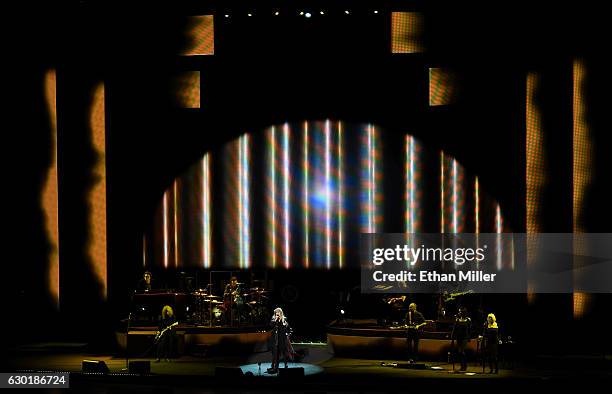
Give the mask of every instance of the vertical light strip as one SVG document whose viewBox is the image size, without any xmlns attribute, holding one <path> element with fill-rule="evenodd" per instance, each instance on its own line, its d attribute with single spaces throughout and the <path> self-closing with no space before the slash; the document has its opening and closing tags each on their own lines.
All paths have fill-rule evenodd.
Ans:
<svg viewBox="0 0 612 394">
<path fill-rule="evenodd" d="M 283 203 L 284 217 L 284 250 L 285 268 L 290 268 L 290 176 L 291 178 L 290 169 L 290 162 L 289 141 L 290 135 L 289 125 L 285 122 L 283 130 L 283 191 L 284 199 Z"/>
<path fill-rule="evenodd" d="M 500 204 L 497 204 L 496 207 L 495 221 L 496 225 L 497 241 L 497 269 L 500 270 L 502 269 L 502 239 L 501 235 L 503 232 L 503 220 L 502 218 Z"/>
<path fill-rule="evenodd" d="M 163 208 L 162 206 L 163 214 L 162 213 L 163 221 L 163 233 L 164 241 L 163 239 L 164 247 L 164 268 L 168 268 L 169 262 L 169 231 L 168 227 L 169 223 L 168 218 L 168 190 L 163 195 Z"/>
<path fill-rule="evenodd" d="M 328 269 L 331 268 L 331 186 L 331 129 L 330 121 L 326 119 L 325 128 L 325 206 L 326 212 L 325 217 L 326 239 L 326 265 Z"/>
<path fill-rule="evenodd" d="M 582 233 L 586 231 L 582 215 L 586 191 L 591 182 L 592 157 L 594 153 L 592 143 L 589 134 L 588 126 L 585 120 L 585 105 L 583 95 L 583 86 L 586 70 L 583 60 L 576 59 L 573 64 L 573 233 Z M 589 293 L 576 292 L 573 295 L 573 315 L 577 320 L 585 315 L 590 301 Z M 574 255 L 590 255 L 585 243 L 580 236 L 574 238 Z"/>
<path fill-rule="evenodd" d="M 276 236 L 277 232 L 277 225 L 276 218 L 277 214 L 276 177 L 276 129 L 273 125 L 270 131 L 269 151 L 270 153 L 269 161 L 269 174 L 268 178 L 270 179 L 270 203 L 269 230 L 270 246 L 269 253 L 272 263 L 272 268 L 276 268 L 277 258 Z"/>
<path fill-rule="evenodd" d="M 45 217 L 46 233 L 49 244 L 48 259 L 49 264 L 48 273 L 48 281 L 47 283 L 50 296 L 57 309 L 60 304 L 59 263 L 59 232 L 58 209 L 58 180 L 57 157 L 57 104 L 56 97 L 57 91 L 56 74 L 56 70 L 49 70 L 45 75 L 45 98 L 49 117 L 50 133 L 50 155 L 49 166 L 46 178 L 41 195 L 41 206 Z"/>
<path fill-rule="evenodd" d="M 409 135 L 406 135 L 405 140 L 405 153 L 406 157 L 405 166 L 405 196 L 406 208 L 405 215 L 405 233 L 414 233 L 413 198 L 414 187 L 413 178 L 414 165 L 413 160 L 413 137 Z"/>
<path fill-rule="evenodd" d="M 411 233 L 416 233 L 417 229 L 415 221 L 416 211 L 416 201 L 415 197 L 416 191 L 416 183 L 415 179 L 416 175 L 415 168 L 416 163 L 415 152 L 415 142 L 414 137 L 410 136 L 410 168 L 409 166 L 410 171 L 410 221 Z"/>
<path fill-rule="evenodd" d="M 175 179 L 173 186 L 173 219 L 174 241 L 174 266 L 178 268 L 179 262 L 179 234 L 178 226 L 179 228 L 178 219 L 178 209 L 179 211 L 178 202 L 178 188 L 177 184 L 179 179 Z"/>
<path fill-rule="evenodd" d="M 244 188 L 243 179 L 243 162 L 242 158 L 243 150 L 242 146 L 243 142 L 242 137 L 239 137 L 237 146 L 238 152 L 238 239 L 238 258 L 239 268 L 243 268 L 244 260 L 244 228 L 243 203 Z"/>
<path fill-rule="evenodd" d="M 479 181 L 478 177 L 475 177 L 474 192 L 474 219 L 476 239 L 476 250 L 480 247 L 479 243 L 480 223 L 480 190 Z M 479 269 L 479 262 L 477 259 L 476 264 L 476 268 Z"/>
<path fill-rule="evenodd" d="M 211 262 L 211 219 L 210 180 L 210 154 L 205 154 L 202 160 L 202 260 L 204 268 L 210 268 Z"/>
<path fill-rule="evenodd" d="M 142 243 L 142 259 L 143 267 L 146 267 L 147 262 L 146 257 L 146 246 L 147 248 L 146 241 L 146 234 L 143 234 Z"/>
<path fill-rule="evenodd" d="M 309 135 L 308 122 L 304 122 L 303 145 L 303 214 L 304 252 L 304 258 L 303 263 L 305 268 L 309 268 L 310 263 L 309 256 L 309 214 L 310 207 L 309 200 Z"/>
<path fill-rule="evenodd" d="M 580 60 L 575 60 L 573 66 L 573 232 L 584 232 L 586 231 L 581 214 L 583 207 L 586 190 L 591 182 L 591 177 L 593 149 L 589 133 L 588 126 L 585 120 L 585 106 L 582 93 L 582 87 L 585 75 L 585 68 L 584 63 Z"/>
<path fill-rule="evenodd" d="M 540 82 L 540 74 L 529 72 L 526 79 L 526 111 L 525 115 L 526 137 L 525 143 L 526 161 L 526 231 L 528 235 L 527 250 L 527 264 L 531 265 L 537 257 L 538 249 L 535 236 L 530 238 L 530 234 L 535 234 L 542 231 L 540 208 L 542 204 L 542 196 L 546 181 L 546 160 L 544 148 L 544 136 L 540 109 L 537 103 L 537 98 Z M 536 294 L 533 290 L 533 283 L 528 283 L 527 301 L 531 304 L 535 302 Z"/>
<path fill-rule="evenodd" d="M 338 148 L 337 152 L 338 170 L 338 199 L 337 203 L 338 217 L 338 261 L 339 269 L 343 267 L 344 250 L 343 239 L 344 208 L 343 191 L 343 153 L 342 149 L 343 134 L 341 121 L 337 123 L 338 130 L 337 140 Z"/>
<path fill-rule="evenodd" d="M 480 214 L 479 207 L 480 201 L 479 203 L 480 198 L 479 181 L 478 177 L 475 177 L 474 196 L 475 203 L 474 210 L 475 231 L 476 235 L 480 233 Z"/>
<path fill-rule="evenodd" d="M 526 196 L 526 227 L 527 233 L 537 233 L 541 231 L 540 209 L 541 203 L 541 197 L 545 182 L 544 153 L 544 146 L 542 124 L 541 116 L 537 102 L 536 96 L 539 88 L 540 80 L 539 75 L 535 73 L 530 73 L 527 75 L 526 90 Z"/>
<path fill-rule="evenodd" d="M 245 134 L 242 138 L 242 149 L 241 153 L 242 171 L 242 176 L 241 180 L 242 188 L 242 194 L 241 198 L 242 204 L 242 224 L 243 226 L 241 230 L 243 234 L 242 257 L 243 255 L 243 268 L 249 268 L 251 259 L 250 252 L 250 187 L 249 182 L 250 174 L 249 165 L 250 161 L 249 154 L 249 135 Z"/>
<path fill-rule="evenodd" d="M 101 83 L 94 89 L 91 106 L 90 119 L 91 140 L 96 159 L 91 175 L 96 181 L 89 191 L 88 201 L 89 205 L 89 239 L 88 252 L 92 266 L 92 270 L 100 283 L 101 297 L 106 300 L 107 294 L 107 264 L 106 191 L 106 134 L 105 111 L 105 85 Z"/>
<path fill-rule="evenodd" d="M 250 210 L 249 171 L 249 135 L 245 134 L 239 139 L 238 148 L 238 170 L 239 178 L 238 182 L 239 194 L 239 257 L 239 264 L 240 268 L 248 268 L 250 264 Z"/>
<path fill-rule="evenodd" d="M 440 200 L 440 221 L 441 219 L 440 232 L 445 234 L 445 189 L 444 185 L 445 179 L 444 175 L 445 167 L 444 163 L 445 159 L 444 151 L 440 151 L 440 193 L 441 191 Z"/>
<path fill-rule="evenodd" d="M 373 143 L 372 126 L 368 124 L 368 132 L 367 136 L 368 146 L 367 152 L 368 176 L 368 201 L 367 216 L 368 222 L 368 233 L 373 233 L 373 218 L 372 220 L 373 212 L 373 154 L 372 156 L 373 148 Z"/>
<path fill-rule="evenodd" d="M 458 233 L 458 193 L 457 189 L 458 187 L 457 164 L 457 160 L 453 158 L 452 165 L 452 219 L 453 233 Z"/>
</svg>

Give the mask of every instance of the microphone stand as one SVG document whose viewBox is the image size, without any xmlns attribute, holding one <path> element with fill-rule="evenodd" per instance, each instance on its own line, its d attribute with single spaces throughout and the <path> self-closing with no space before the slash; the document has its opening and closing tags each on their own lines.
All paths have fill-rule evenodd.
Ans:
<svg viewBox="0 0 612 394">
<path fill-rule="evenodd" d="M 125 363 L 125 367 L 121 369 L 123 370 L 121 371 L 129 371 L 129 332 L 131 324 L 132 311 L 131 313 L 130 311 L 128 318 L 126 334 L 126 338 Z"/>
</svg>

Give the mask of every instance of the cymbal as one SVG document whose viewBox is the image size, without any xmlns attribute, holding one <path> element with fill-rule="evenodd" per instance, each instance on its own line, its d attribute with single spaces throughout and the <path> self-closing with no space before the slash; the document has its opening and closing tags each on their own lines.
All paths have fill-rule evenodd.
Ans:
<svg viewBox="0 0 612 394">
<path fill-rule="evenodd" d="M 219 296 L 211 295 L 207 295 L 204 297 L 213 299 L 216 298 L 222 298 Z"/>
</svg>

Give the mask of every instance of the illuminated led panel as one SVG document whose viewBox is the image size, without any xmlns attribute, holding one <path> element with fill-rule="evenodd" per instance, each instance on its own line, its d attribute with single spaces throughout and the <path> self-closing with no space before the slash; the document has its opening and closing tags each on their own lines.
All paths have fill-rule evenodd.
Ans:
<svg viewBox="0 0 612 394">
<path fill-rule="evenodd" d="M 441 205 L 440 209 L 441 221 L 441 226 L 440 228 L 442 233 L 460 233 L 464 231 L 465 219 L 465 185 L 464 187 L 465 172 L 462 166 L 453 158 L 441 152 L 440 157 L 440 183 L 441 187 L 440 192 Z"/>
<path fill-rule="evenodd" d="M 179 182 L 179 178 L 176 178 L 173 184 L 173 191 L 172 195 L 173 199 L 173 238 L 174 260 L 174 266 L 177 267 L 180 265 L 181 260 L 179 257 L 179 247 L 180 243 L 179 239 L 179 225 L 180 227 L 179 216 L 180 207 L 179 204 L 179 188 L 178 186 Z"/>
<path fill-rule="evenodd" d="M 175 87 L 176 101 L 178 106 L 184 108 L 193 108 L 195 109 L 200 108 L 201 104 L 200 97 L 200 71 L 189 71 L 181 74 L 175 78 Z"/>
<path fill-rule="evenodd" d="M 88 252 L 92 266 L 92 269 L 101 286 L 101 297 L 106 298 L 107 294 L 107 268 L 106 193 L 105 132 L 105 90 L 103 84 L 99 84 L 94 90 L 89 119 L 91 135 L 91 139 L 97 159 L 93 169 L 93 175 L 96 181 L 90 190 L 88 195 L 89 207 L 89 225 L 90 239 L 88 247 Z"/>
<path fill-rule="evenodd" d="M 272 268 L 276 268 L 278 258 L 277 247 L 277 216 L 278 212 L 277 199 L 277 141 L 277 131 L 273 125 L 267 133 L 267 149 L 268 153 L 267 176 L 267 199 L 266 197 L 268 217 L 267 218 L 267 255 L 269 264 Z"/>
<path fill-rule="evenodd" d="M 58 218 L 58 183 L 57 160 L 57 124 L 56 85 L 56 74 L 55 70 L 49 70 L 45 76 L 45 97 L 49 116 L 50 132 L 50 157 L 49 166 L 42 192 L 41 199 L 41 204 L 45 220 L 46 233 L 49 244 L 48 257 L 49 264 L 48 273 L 48 289 L 52 300 L 56 307 L 59 308 L 59 241 Z"/>
<path fill-rule="evenodd" d="M 304 241 L 303 250 L 303 261 L 304 267 L 308 268 L 310 265 L 310 202 L 309 183 L 310 165 L 309 161 L 310 157 L 309 144 L 309 127 L 308 122 L 304 122 L 303 129 L 303 150 L 302 173 L 303 179 L 302 183 L 303 195 L 302 203 L 303 215 L 303 243 Z"/>
<path fill-rule="evenodd" d="M 201 162 L 202 171 L 201 184 L 201 200 L 202 236 L 202 264 L 204 268 L 210 268 L 212 263 L 212 236 L 211 217 L 212 213 L 211 188 L 211 154 L 205 154 L 205 155 Z"/>
<path fill-rule="evenodd" d="M 253 265 L 289 269 L 297 267 L 327 269 L 342 268 L 353 263 L 345 258 L 350 252 L 345 245 L 354 245 L 360 232 L 382 232 L 384 192 L 382 168 L 384 132 L 369 124 L 347 126 L 339 121 L 326 120 L 273 126 L 260 135 L 248 133 L 226 144 L 218 154 L 219 182 L 211 182 L 212 158 L 210 153 L 173 182 L 164 194 L 155 224 L 163 223 L 163 233 L 159 230 L 142 242 L 158 242 L 163 248 L 163 265 L 173 267 L 177 261 L 182 266 L 211 268 L 213 258 L 220 260 L 222 267 L 248 269 Z M 474 198 L 476 231 L 493 232 L 500 227 L 501 211 L 497 212 L 496 221 L 488 220 L 483 224 L 479 218 L 481 209 L 494 213 L 498 203 L 485 199 L 481 201 L 481 187 L 475 178 L 467 178 L 464 170 L 455 159 L 440 152 L 441 232 L 462 232 L 466 222 L 465 200 Z M 405 135 L 401 158 L 387 164 L 397 167 L 404 190 L 398 213 L 402 216 L 399 231 L 418 232 L 423 219 L 420 206 L 425 191 L 421 184 L 421 146 L 411 135 Z M 215 239 L 215 257 L 212 254 L 213 218 L 221 236 Z M 251 256 L 252 247 L 265 252 L 260 256 Z M 474 194 L 466 192 L 473 181 Z M 211 217 L 214 212 L 220 212 L 218 220 Z M 213 193 L 220 193 L 220 198 L 212 200 Z"/>
<path fill-rule="evenodd" d="M 368 233 L 375 233 L 379 231 L 382 223 L 382 203 L 382 196 L 380 193 L 380 187 L 382 180 L 382 175 L 379 170 L 380 162 L 380 143 L 377 130 L 374 125 L 368 125 L 362 133 L 361 162 L 362 169 L 361 188 L 361 232 Z"/>
<path fill-rule="evenodd" d="M 582 215 L 584 204 L 584 200 L 586 191 L 591 182 L 591 172 L 592 166 L 593 148 L 589 132 L 588 125 L 585 119 L 585 104 L 583 96 L 583 87 L 586 70 L 584 63 L 580 60 L 575 60 L 573 66 L 573 232 L 577 233 L 581 233 L 586 231 Z M 590 302 L 589 294 L 583 293 L 574 293 L 573 312 L 574 317 L 578 319 L 584 315 Z M 577 240 L 574 243 L 574 255 L 589 255 L 588 247 Z"/>
<path fill-rule="evenodd" d="M 526 221 L 527 233 L 536 233 L 541 232 L 541 225 L 540 214 L 541 198 L 545 183 L 545 164 L 543 135 L 541 115 L 537 104 L 536 97 L 539 88 L 540 78 L 538 74 L 530 72 L 527 76 L 526 97 L 526 211 L 527 219 Z"/>
<path fill-rule="evenodd" d="M 391 35 L 391 49 L 392 53 L 399 54 L 418 53 L 424 50 L 422 42 L 423 18 L 422 14 L 415 12 L 392 12 Z"/>
<path fill-rule="evenodd" d="M 224 202 L 224 234 L 225 262 L 226 267 L 249 268 L 251 263 L 251 228 L 250 205 L 250 162 L 249 143 L 250 139 L 248 134 L 244 134 L 236 140 L 227 144 L 224 149 L 225 153 Z"/>
<path fill-rule="evenodd" d="M 417 142 L 414 137 L 406 134 L 405 141 L 405 167 L 404 171 L 405 175 L 405 233 L 416 233 L 420 231 L 420 211 L 418 182 L 420 177 L 420 170 L 419 147 Z"/>
<path fill-rule="evenodd" d="M 186 41 L 187 43 L 185 51 L 181 54 L 188 56 L 203 55 L 214 55 L 214 19 L 212 15 L 204 15 L 202 16 L 192 16 L 188 18 L 186 34 Z"/>
<path fill-rule="evenodd" d="M 442 68 L 429 68 L 429 105 L 432 106 L 448 105 L 455 101 L 457 92 L 457 82 L 455 73 L 450 70 Z"/>
</svg>

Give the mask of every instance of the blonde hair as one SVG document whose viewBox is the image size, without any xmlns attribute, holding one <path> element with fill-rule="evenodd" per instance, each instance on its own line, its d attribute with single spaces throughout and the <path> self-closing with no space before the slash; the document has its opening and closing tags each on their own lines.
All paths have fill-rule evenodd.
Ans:
<svg viewBox="0 0 612 394">
<path fill-rule="evenodd" d="M 283 323 L 286 323 L 286 318 L 283 311 L 280 307 L 278 307 L 274 309 L 272 318 L 274 319 L 274 316 L 275 318 L 277 312 L 280 312 L 281 319 Z"/>
<path fill-rule="evenodd" d="M 490 328 L 498 328 L 497 322 L 496 321 L 496 317 L 493 313 L 489 313 L 487 316 L 487 327 Z M 490 324 L 489 320 L 490 318 L 492 322 Z"/>
<path fill-rule="evenodd" d="M 167 305 L 165 305 L 162 309 L 162 313 L 161 311 L 162 318 L 164 318 L 169 315 L 169 316 L 173 316 L 174 314 L 173 308 L 171 306 Z"/>
</svg>

